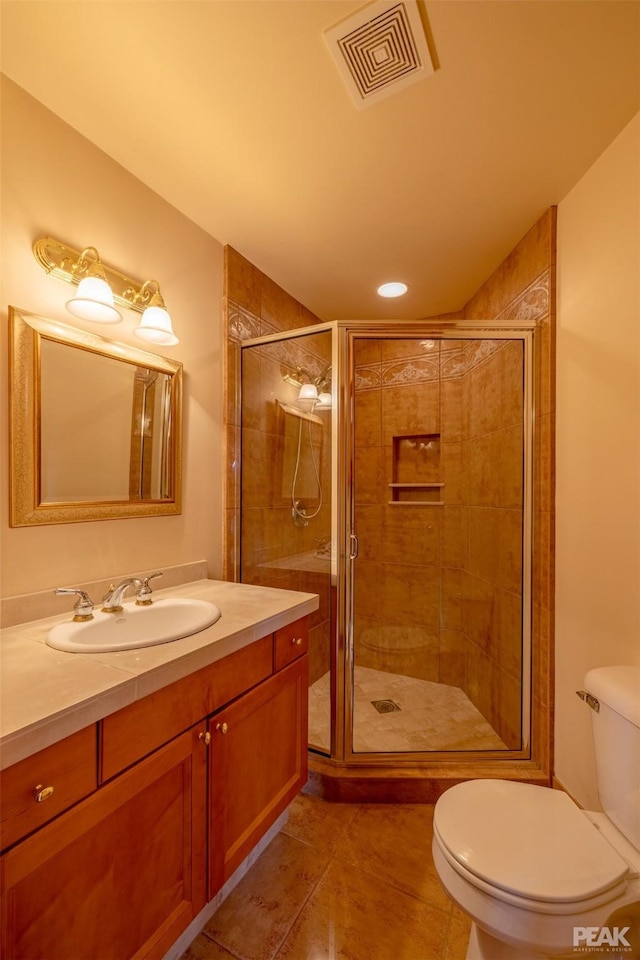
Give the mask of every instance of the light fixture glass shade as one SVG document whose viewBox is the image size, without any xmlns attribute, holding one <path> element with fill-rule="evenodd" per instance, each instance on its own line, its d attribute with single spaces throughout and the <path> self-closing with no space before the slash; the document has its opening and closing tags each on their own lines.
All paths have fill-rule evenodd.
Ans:
<svg viewBox="0 0 640 960">
<path fill-rule="evenodd" d="M 317 400 L 318 396 L 318 391 L 316 385 L 311 383 L 303 383 L 300 388 L 298 396 L 298 400 Z"/>
<path fill-rule="evenodd" d="M 77 317 L 94 322 L 105 323 L 116 323 L 121 321 L 122 317 L 119 311 L 115 308 L 113 294 L 107 280 L 97 276 L 86 276 L 80 281 L 75 296 L 66 303 L 66 308 Z"/>
<path fill-rule="evenodd" d="M 158 345 L 171 346 L 178 344 L 179 340 L 175 335 L 173 331 L 171 317 L 163 306 L 150 305 L 143 313 L 139 326 L 134 330 L 134 334 L 139 338 Z"/>
<path fill-rule="evenodd" d="M 324 391 L 318 394 L 318 402 L 315 409 L 328 409 L 332 407 L 332 398 L 331 393 Z"/>
</svg>

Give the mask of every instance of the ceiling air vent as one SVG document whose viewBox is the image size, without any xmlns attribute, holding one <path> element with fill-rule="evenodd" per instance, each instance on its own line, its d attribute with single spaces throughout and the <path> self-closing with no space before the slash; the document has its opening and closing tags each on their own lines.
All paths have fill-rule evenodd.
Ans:
<svg viewBox="0 0 640 960">
<path fill-rule="evenodd" d="M 358 107 L 368 106 L 433 73 L 434 69 L 416 0 L 403 0 L 399 2 L 377 0 L 325 31 L 325 38 L 355 102 Z"/>
</svg>

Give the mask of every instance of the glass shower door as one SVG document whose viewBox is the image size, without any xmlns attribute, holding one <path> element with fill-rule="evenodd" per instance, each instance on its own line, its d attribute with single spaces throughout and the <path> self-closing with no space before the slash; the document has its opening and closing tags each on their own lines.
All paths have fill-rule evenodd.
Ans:
<svg viewBox="0 0 640 960">
<path fill-rule="evenodd" d="M 332 506 L 335 484 L 332 474 L 334 456 L 332 387 L 333 327 L 316 332 L 297 331 L 248 342 L 242 345 L 241 398 L 241 505 L 240 578 L 242 582 L 319 594 L 320 607 L 311 617 L 309 643 L 309 744 L 320 752 L 331 752 L 331 663 L 334 655 L 330 641 L 335 574 L 332 552 Z"/>
<path fill-rule="evenodd" d="M 352 634 L 350 740 L 352 755 L 462 751 L 517 751 L 522 748 L 527 726 L 528 628 L 527 552 L 523 506 L 527 489 L 525 339 L 501 335 L 445 337 L 380 337 L 370 333 L 353 337 L 352 515 L 352 528 L 357 538 L 358 554 L 352 565 Z"/>
</svg>

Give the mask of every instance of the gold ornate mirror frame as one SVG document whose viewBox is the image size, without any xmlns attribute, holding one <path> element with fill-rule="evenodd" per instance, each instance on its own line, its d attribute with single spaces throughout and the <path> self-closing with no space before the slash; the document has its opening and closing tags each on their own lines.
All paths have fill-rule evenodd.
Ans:
<svg viewBox="0 0 640 960">
<path fill-rule="evenodd" d="M 20 526 L 181 514 L 182 486 L 182 364 L 103 337 L 9 306 L 10 434 L 10 526 Z M 145 470 L 133 465 L 139 451 L 140 439 L 135 434 L 136 406 L 139 402 L 139 392 L 134 385 L 131 414 L 132 430 L 121 438 L 124 453 L 130 460 L 129 497 L 101 499 L 54 500 L 43 502 L 41 495 L 43 468 L 41 457 L 42 446 L 41 371 L 43 341 L 49 341 L 132 365 L 136 372 L 145 369 L 151 373 L 164 374 L 167 386 L 163 416 L 163 442 L 166 448 L 161 494 L 155 498 L 149 495 L 148 482 L 141 476 L 140 481 L 146 492 L 132 492 L 134 474 Z M 80 460 L 91 455 L 102 438 L 82 425 L 78 409 L 78 425 L 72 426 Z"/>
</svg>

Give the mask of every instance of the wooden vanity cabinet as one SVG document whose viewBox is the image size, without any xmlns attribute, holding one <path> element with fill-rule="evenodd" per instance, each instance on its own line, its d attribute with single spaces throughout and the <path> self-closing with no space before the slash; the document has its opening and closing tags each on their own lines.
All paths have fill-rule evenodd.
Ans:
<svg viewBox="0 0 640 960">
<path fill-rule="evenodd" d="M 1 954 L 7 960 L 117 960 L 161 958 L 243 860 L 303 786 L 307 776 L 307 617 L 288 628 L 267 636 L 111 715 L 94 725 L 3 772 L 2 783 L 11 787 L 3 806 L 6 833 L 0 865 L 2 897 Z M 58 791 L 58 808 L 41 804 L 33 802 L 33 772 L 42 770 L 47 781 L 58 763 L 65 772 L 66 789 Z"/>
<path fill-rule="evenodd" d="M 6 853 L 0 862 L 3 895 L 2 956 L 10 960 L 89 960 L 124 960 L 128 958 L 160 958 L 206 903 L 206 749 L 203 722 L 167 744 Z"/>
</svg>

